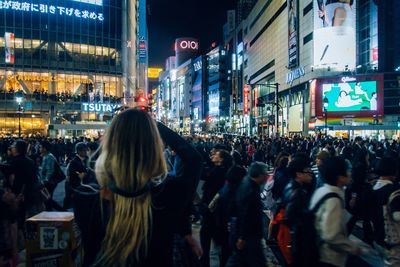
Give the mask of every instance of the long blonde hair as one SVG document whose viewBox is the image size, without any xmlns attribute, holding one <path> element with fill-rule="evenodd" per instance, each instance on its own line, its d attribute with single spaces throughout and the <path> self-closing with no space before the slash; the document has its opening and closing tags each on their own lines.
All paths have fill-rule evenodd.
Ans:
<svg viewBox="0 0 400 267">
<path fill-rule="evenodd" d="M 117 188 L 127 192 L 137 192 L 143 189 L 153 177 L 163 176 L 167 173 L 166 165 L 163 155 L 163 144 L 155 122 L 145 111 L 130 109 L 123 112 L 114 118 L 102 141 L 101 148 L 101 154 L 96 163 L 96 175 L 100 185 L 106 188 L 113 182 Z M 126 266 L 133 265 L 147 256 L 149 245 L 152 224 L 151 201 L 151 192 L 147 192 L 135 198 L 127 198 L 113 193 L 111 200 L 111 210 L 105 236 L 98 259 L 97 265 L 104 266 Z"/>
</svg>

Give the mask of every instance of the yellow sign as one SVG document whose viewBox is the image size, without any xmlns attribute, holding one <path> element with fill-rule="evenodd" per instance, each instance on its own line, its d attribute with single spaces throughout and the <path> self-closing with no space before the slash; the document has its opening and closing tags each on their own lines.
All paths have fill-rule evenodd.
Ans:
<svg viewBox="0 0 400 267">
<path fill-rule="evenodd" d="M 157 79 L 158 79 L 160 74 L 163 70 L 162 68 L 148 68 L 148 78 Z"/>
</svg>

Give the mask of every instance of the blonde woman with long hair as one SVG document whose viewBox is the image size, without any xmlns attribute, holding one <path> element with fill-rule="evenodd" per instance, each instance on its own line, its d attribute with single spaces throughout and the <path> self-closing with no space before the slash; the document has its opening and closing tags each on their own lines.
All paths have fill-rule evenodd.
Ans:
<svg viewBox="0 0 400 267">
<path fill-rule="evenodd" d="M 108 209 L 102 209 L 106 214 L 107 224 L 100 251 L 95 262 L 94 266 L 160 266 L 167 267 L 173 265 L 173 234 L 179 232 L 186 208 L 191 203 L 196 185 L 201 172 L 202 161 L 200 156 L 193 147 L 178 135 L 163 125 L 154 121 L 148 113 L 134 109 L 130 109 L 123 112 L 114 118 L 101 143 L 101 153 L 96 163 L 96 172 L 97 180 L 102 188 L 101 197 L 108 200 Z M 173 178 L 167 175 L 166 165 L 163 155 L 164 146 L 163 142 L 175 150 L 180 159 L 180 165 Z"/>
</svg>

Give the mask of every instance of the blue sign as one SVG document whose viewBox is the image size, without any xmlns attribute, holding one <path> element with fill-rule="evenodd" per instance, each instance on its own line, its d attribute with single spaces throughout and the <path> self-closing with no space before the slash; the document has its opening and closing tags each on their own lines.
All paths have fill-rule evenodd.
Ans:
<svg viewBox="0 0 400 267">
<path fill-rule="evenodd" d="M 104 13 L 98 13 L 94 11 L 74 8 L 56 5 L 52 5 L 32 3 L 27 2 L 23 1 L 0 1 L 0 10 L 5 10 L 26 12 L 55 15 L 71 17 L 102 22 L 104 19 Z"/>
</svg>

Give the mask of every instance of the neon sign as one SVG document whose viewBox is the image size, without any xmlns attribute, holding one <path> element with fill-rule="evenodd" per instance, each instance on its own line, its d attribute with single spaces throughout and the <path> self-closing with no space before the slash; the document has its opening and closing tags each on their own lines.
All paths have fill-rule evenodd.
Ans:
<svg viewBox="0 0 400 267">
<path fill-rule="evenodd" d="M 245 85 L 244 88 L 244 113 L 247 114 L 249 110 L 249 93 L 250 91 L 249 86 Z"/>
<path fill-rule="evenodd" d="M 96 112 L 98 113 L 113 112 L 118 108 L 122 106 L 118 104 L 112 104 L 96 103 L 98 104 L 90 103 L 82 103 L 82 111 L 85 112 Z"/>
<path fill-rule="evenodd" d="M 180 45 L 180 48 L 184 49 L 188 49 L 197 50 L 198 48 L 198 43 L 194 41 L 181 41 L 179 45 Z"/>
<path fill-rule="evenodd" d="M 11 10 L 25 12 L 31 12 L 45 14 L 57 15 L 73 17 L 84 19 L 99 21 L 101 22 L 104 21 L 104 17 L 103 13 L 99 13 L 91 11 L 59 6 L 43 4 L 38 4 L 25 2 L 13 1 L 0 1 L 0 10 Z"/>
<path fill-rule="evenodd" d="M 357 81 L 357 79 L 353 77 L 342 77 L 342 79 L 341 79 L 343 83 L 351 82 L 356 81 Z"/>
</svg>

